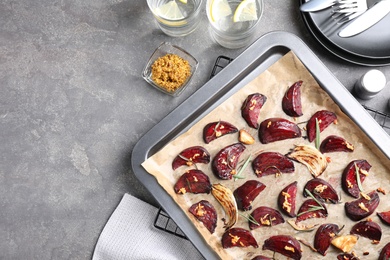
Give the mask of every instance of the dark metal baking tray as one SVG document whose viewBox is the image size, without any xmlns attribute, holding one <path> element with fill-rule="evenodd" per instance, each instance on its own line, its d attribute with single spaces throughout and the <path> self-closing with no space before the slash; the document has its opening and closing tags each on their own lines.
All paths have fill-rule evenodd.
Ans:
<svg viewBox="0 0 390 260">
<path fill-rule="evenodd" d="M 236 58 L 219 73 L 170 113 L 140 139 L 133 149 L 131 161 L 133 172 L 140 181 L 151 193 L 157 201 L 180 228 L 188 238 L 206 259 L 218 259 L 218 257 L 199 233 L 182 210 L 158 183 L 155 177 L 146 172 L 141 165 L 144 161 L 182 133 L 183 133 L 216 107 L 290 51 L 293 51 L 316 79 L 321 86 L 350 118 L 367 134 L 383 153 L 390 159 L 390 138 L 381 127 L 349 92 L 331 73 L 307 46 L 296 36 L 290 33 L 277 31 L 269 33 L 261 37 Z"/>
<path fill-rule="evenodd" d="M 155 218 L 153 225 L 155 228 L 159 229 L 176 236 L 184 239 L 188 239 L 187 238 L 176 224 L 164 210 L 160 205 L 160 207 Z M 385 131 L 390 135 L 390 115 L 378 110 L 363 105 L 363 106 Z M 213 68 L 211 72 L 210 78 L 214 77 L 214 76 L 230 63 L 234 59 L 222 55 L 217 58 Z"/>
</svg>

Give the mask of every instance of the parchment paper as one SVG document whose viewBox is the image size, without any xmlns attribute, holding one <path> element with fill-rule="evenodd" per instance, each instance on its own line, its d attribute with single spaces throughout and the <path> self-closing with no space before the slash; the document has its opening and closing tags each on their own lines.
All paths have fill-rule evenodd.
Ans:
<svg viewBox="0 0 390 260">
<path fill-rule="evenodd" d="M 297 123 L 302 129 L 302 136 L 306 136 L 305 126 L 307 121 L 316 111 L 324 109 L 335 112 L 338 118 L 338 124 L 332 124 L 321 133 L 321 140 L 332 134 L 343 137 L 355 146 L 355 151 L 351 153 L 339 152 L 326 154 L 331 160 L 326 170 L 320 177 L 331 183 L 341 196 L 341 202 L 337 204 L 327 204 L 328 214 L 327 219 L 316 219 L 317 224 L 334 223 L 344 227 L 340 234 L 349 234 L 351 228 L 355 223 L 345 216 L 344 202 L 355 200 L 341 190 L 341 174 L 349 162 L 356 159 L 366 159 L 372 166 L 368 176 L 363 183 L 364 190 L 368 192 L 381 187 L 390 194 L 390 165 L 389 161 L 356 124 L 345 115 L 329 96 L 319 85 L 293 52 L 289 52 L 266 70 L 207 115 L 187 131 L 144 162 L 142 165 L 148 172 L 156 177 L 159 183 L 180 206 L 203 236 L 205 240 L 218 254 L 223 259 L 250 259 L 259 254 L 272 257 L 274 253 L 268 250 L 262 250 L 263 241 L 273 235 L 280 234 L 289 235 L 303 239 L 313 245 L 315 230 L 311 232 L 299 232 L 293 229 L 286 221 L 292 218 L 284 216 L 286 223 L 271 227 L 261 227 L 252 231 L 260 247 L 222 249 L 221 242 L 221 237 L 224 231 L 222 219 L 225 215 L 222 208 L 211 194 L 192 194 L 178 195 L 174 193 L 173 187 L 179 177 L 189 168 L 184 166 L 172 171 L 172 160 L 183 150 L 191 146 L 200 145 L 206 148 L 213 158 L 219 150 L 228 145 L 238 142 L 238 134 L 232 134 L 224 136 L 208 144 L 203 143 L 202 135 L 203 127 L 208 123 L 219 120 L 228 121 L 240 129 L 244 128 L 249 131 L 256 140 L 255 144 L 247 146 L 240 160 L 245 161 L 250 154 L 253 159 L 260 151 L 273 151 L 287 154 L 296 144 L 310 144 L 306 138 L 300 138 L 280 141 L 264 145 L 259 142 L 257 130 L 249 128 L 241 116 L 241 106 L 246 97 L 253 93 L 258 92 L 266 96 L 267 100 L 261 110 L 259 122 L 272 117 L 281 117 Z M 247 215 L 254 209 L 260 206 L 268 206 L 278 210 L 276 199 L 281 189 L 294 181 L 298 181 L 297 210 L 306 198 L 302 194 L 304 186 L 312 177 L 307 168 L 299 163 L 295 162 L 295 172 L 291 174 L 284 174 L 278 177 L 274 176 L 256 177 L 251 166 L 247 167 L 243 174 L 247 178 L 236 180 L 221 180 L 216 178 L 211 170 L 211 164 L 198 164 L 198 168 L 208 175 L 212 183 L 220 183 L 228 187 L 233 191 L 249 179 L 256 179 L 267 186 L 254 201 L 252 210 L 239 213 Z M 188 212 L 188 207 L 204 198 L 214 205 L 218 213 L 218 222 L 216 232 L 212 234 Z M 281 106 L 282 97 L 289 86 L 299 80 L 303 80 L 302 90 L 302 103 L 304 115 L 298 118 L 291 118 L 284 113 Z M 380 250 L 390 239 L 390 228 L 382 224 L 374 212 L 370 217 L 382 227 L 383 233 L 381 242 L 374 246 L 369 239 L 361 237 L 353 250 L 358 256 L 362 256 L 363 252 L 370 252 L 364 259 L 377 259 Z M 389 195 L 380 194 L 381 203 L 375 212 L 390 211 Z M 308 247 L 301 245 L 303 252 L 303 259 L 324 259 L 320 254 L 312 252 Z M 335 259 L 341 251 L 334 247 L 330 247 L 326 259 Z M 235 226 L 249 229 L 247 220 L 240 215 L 239 220 Z M 285 259 L 280 255 L 274 255 L 279 259 Z"/>
</svg>

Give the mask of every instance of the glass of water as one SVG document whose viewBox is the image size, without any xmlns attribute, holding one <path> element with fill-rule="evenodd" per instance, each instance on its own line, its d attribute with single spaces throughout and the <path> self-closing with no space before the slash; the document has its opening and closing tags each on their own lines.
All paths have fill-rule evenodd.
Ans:
<svg viewBox="0 0 390 260">
<path fill-rule="evenodd" d="M 184 36 L 189 34 L 193 32 L 197 27 L 200 21 L 199 16 L 203 0 L 147 0 L 148 5 L 153 14 L 160 29 L 166 34 L 170 36 L 177 37 Z"/>
<path fill-rule="evenodd" d="M 223 47 L 232 49 L 245 47 L 249 44 L 253 37 L 257 25 L 258 25 L 262 15 L 263 9 L 263 0 L 207 0 L 206 7 L 207 16 L 210 24 L 209 29 L 212 38 Z"/>
</svg>

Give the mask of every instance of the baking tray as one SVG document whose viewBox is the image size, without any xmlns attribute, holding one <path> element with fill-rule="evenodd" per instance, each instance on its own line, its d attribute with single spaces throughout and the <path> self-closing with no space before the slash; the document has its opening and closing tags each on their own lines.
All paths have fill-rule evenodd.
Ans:
<svg viewBox="0 0 390 260">
<path fill-rule="evenodd" d="M 370 115 L 351 94 L 331 73 L 307 46 L 296 36 L 291 33 L 276 31 L 264 35 L 255 42 L 198 90 L 163 119 L 140 139 L 135 146 L 132 153 L 132 168 L 135 175 L 150 192 L 165 211 L 206 259 L 218 259 L 218 257 L 203 238 L 182 210 L 158 183 L 154 176 L 145 171 L 141 164 L 148 158 L 158 151 L 175 138 L 186 131 L 203 117 L 281 58 L 291 50 L 296 55 L 312 74 L 320 85 L 333 99 L 339 106 L 371 139 L 390 160 L 390 138 L 383 129 Z"/>
<path fill-rule="evenodd" d="M 189 239 L 185 235 L 176 224 L 164 210 L 161 206 L 156 215 L 153 225 L 155 228 L 159 229 L 176 236 L 185 239 Z M 363 106 L 385 131 L 390 135 L 390 115 L 378 110 L 363 105 Z M 210 78 L 214 77 L 218 73 L 234 59 L 222 55 L 217 58 L 215 63 L 211 72 Z"/>
</svg>

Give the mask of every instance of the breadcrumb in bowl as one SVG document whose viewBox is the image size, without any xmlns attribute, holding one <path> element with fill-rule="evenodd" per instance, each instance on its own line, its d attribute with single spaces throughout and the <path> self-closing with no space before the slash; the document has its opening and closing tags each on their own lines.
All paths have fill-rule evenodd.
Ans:
<svg viewBox="0 0 390 260">
<path fill-rule="evenodd" d="M 143 78 L 151 85 L 161 91 L 172 96 L 177 96 L 185 89 L 196 70 L 198 63 L 196 59 L 188 53 L 182 49 L 169 43 L 162 43 L 155 51 L 149 60 L 142 74 Z"/>
<path fill-rule="evenodd" d="M 152 79 L 155 83 L 164 88 L 169 92 L 173 92 L 185 83 L 187 79 L 191 74 L 191 67 L 188 62 L 188 61 L 175 54 L 167 54 L 164 56 L 159 58 L 153 63 L 152 68 Z"/>
</svg>

